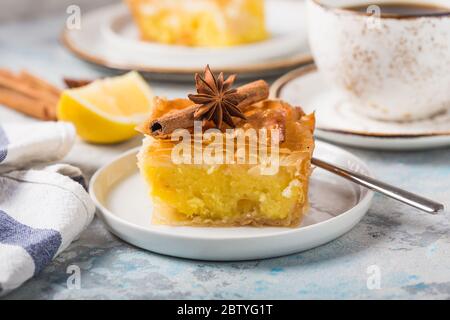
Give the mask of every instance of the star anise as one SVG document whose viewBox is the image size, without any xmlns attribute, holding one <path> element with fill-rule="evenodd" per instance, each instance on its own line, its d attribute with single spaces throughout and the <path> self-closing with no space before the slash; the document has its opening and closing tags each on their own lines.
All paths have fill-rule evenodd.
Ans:
<svg viewBox="0 0 450 320">
<path fill-rule="evenodd" d="M 231 75 L 225 81 L 223 73 L 220 73 L 218 77 L 215 76 L 207 64 L 203 77 L 198 72 L 195 76 L 197 94 L 192 94 L 188 96 L 190 100 L 199 105 L 199 106 L 194 115 L 194 120 L 213 121 L 217 128 L 221 128 L 223 121 L 232 128 L 236 127 L 232 117 L 236 117 L 246 120 L 245 116 L 239 107 L 239 105 L 246 97 L 245 95 L 239 94 L 237 90 L 231 88 L 236 78 L 236 75 Z"/>
</svg>

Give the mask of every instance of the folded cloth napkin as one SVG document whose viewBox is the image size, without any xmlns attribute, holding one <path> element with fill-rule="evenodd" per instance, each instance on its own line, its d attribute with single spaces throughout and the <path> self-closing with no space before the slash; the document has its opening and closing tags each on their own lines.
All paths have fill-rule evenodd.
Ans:
<svg viewBox="0 0 450 320">
<path fill-rule="evenodd" d="M 62 164 L 47 165 L 62 158 L 70 151 L 75 139 L 75 130 L 71 124 L 59 122 L 48 122 L 33 124 L 12 124 L 0 126 L 0 295 L 4 295 L 14 289 L 39 272 L 57 255 L 68 247 L 91 222 L 95 211 L 95 207 L 85 189 L 81 171 L 77 168 Z"/>
</svg>

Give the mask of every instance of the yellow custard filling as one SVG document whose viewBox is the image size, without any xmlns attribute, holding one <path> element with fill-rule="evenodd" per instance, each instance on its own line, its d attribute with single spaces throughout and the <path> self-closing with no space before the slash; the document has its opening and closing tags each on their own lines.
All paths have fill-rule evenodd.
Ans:
<svg viewBox="0 0 450 320">
<path fill-rule="evenodd" d="M 265 40 L 268 36 L 265 24 L 264 0 L 127 0 L 143 40 L 160 42 L 170 44 L 176 44 L 192 46 L 218 47 L 235 45 Z"/>
<path fill-rule="evenodd" d="M 305 203 L 307 187 L 305 177 L 296 176 L 295 167 L 281 167 L 276 175 L 261 175 L 252 173 L 248 166 L 232 165 L 204 166 L 188 165 L 166 166 L 153 166 L 151 162 L 146 163 L 144 159 L 140 166 L 143 174 L 149 183 L 151 196 L 167 204 L 179 213 L 189 219 L 197 217 L 205 219 L 231 221 L 239 216 L 247 214 L 253 218 L 261 221 L 277 219 L 285 219 L 298 203 Z"/>
</svg>

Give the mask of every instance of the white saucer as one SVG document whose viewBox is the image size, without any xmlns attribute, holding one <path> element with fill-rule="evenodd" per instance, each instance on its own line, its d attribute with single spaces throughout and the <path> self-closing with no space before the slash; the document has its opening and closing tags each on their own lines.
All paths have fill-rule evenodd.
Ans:
<svg viewBox="0 0 450 320">
<path fill-rule="evenodd" d="M 427 149 L 450 145 L 450 111 L 426 120 L 402 123 L 377 121 L 355 112 L 351 105 L 335 90 L 328 84 L 312 63 L 289 73 L 277 80 L 271 88 L 271 96 L 285 100 L 292 104 L 301 106 L 307 112 L 316 112 L 317 127 L 316 136 L 333 142 L 363 148 L 400 150 Z"/>
<path fill-rule="evenodd" d="M 320 169 L 315 169 L 311 178 L 310 193 L 311 209 L 299 228 L 253 228 L 249 227 L 237 228 L 204 228 L 157 226 L 151 224 L 152 205 L 147 194 L 147 188 L 136 167 L 136 159 L 137 149 L 133 149 L 114 160 L 99 170 L 93 177 L 90 183 L 90 194 L 98 208 L 98 215 L 112 232 L 124 240 L 134 245 L 157 253 L 186 258 L 205 260 L 225 261 L 259 259 L 280 256 L 302 251 L 324 244 L 344 234 L 360 221 L 369 208 L 374 193 Z M 370 175 L 368 168 L 360 159 L 341 149 L 319 141 L 316 147 L 315 155 L 341 166 Z"/>
<path fill-rule="evenodd" d="M 83 59 L 99 65 L 122 70 L 137 70 L 142 72 L 171 74 L 180 75 L 187 74 L 191 77 L 193 73 L 203 70 L 204 66 L 208 63 L 215 68 L 228 72 L 236 72 L 244 77 L 248 74 L 271 74 L 280 69 L 285 70 L 303 64 L 311 59 L 307 43 L 305 7 L 303 1 L 285 0 L 266 0 L 267 22 L 268 29 L 272 36 L 267 40 L 256 43 L 225 48 L 199 48 L 146 42 L 139 39 L 137 27 L 133 21 L 127 6 L 122 3 L 103 7 L 83 15 L 82 28 L 71 30 L 66 29 L 63 34 L 63 43 L 73 52 Z"/>
</svg>

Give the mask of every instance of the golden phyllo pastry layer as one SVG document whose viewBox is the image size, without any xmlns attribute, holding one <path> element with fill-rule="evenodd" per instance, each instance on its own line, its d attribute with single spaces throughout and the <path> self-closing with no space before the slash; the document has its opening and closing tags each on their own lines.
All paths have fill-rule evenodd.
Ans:
<svg viewBox="0 0 450 320">
<path fill-rule="evenodd" d="M 305 115 L 300 108 L 295 108 L 284 102 L 267 100 L 247 107 L 243 111 L 247 120 L 239 119 L 236 123 L 237 129 L 242 129 L 246 132 L 251 128 L 257 132 L 261 129 L 277 129 L 279 133 L 277 169 L 269 174 L 263 171 L 272 165 L 262 165 L 260 150 L 262 145 L 271 145 L 275 143 L 269 133 L 263 144 L 258 146 L 258 159 L 252 163 L 247 159 L 240 161 L 241 154 L 237 147 L 229 154 L 224 150 L 224 159 L 230 160 L 223 164 L 186 163 L 174 164 L 173 159 L 174 148 L 179 148 L 179 142 L 147 136 L 138 156 L 138 165 L 150 188 L 150 194 L 154 204 L 153 223 L 180 226 L 186 225 L 195 226 L 278 226 L 293 227 L 299 225 L 308 208 L 308 188 L 311 169 L 311 159 L 314 147 L 313 133 L 314 129 L 314 115 Z M 153 116 L 158 117 L 174 110 L 186 108 L 192 105 L 192 101 L 181 99 L 170 101 L 158 98 Z M 200 148 L 203 153 L 217 141 L 203 142 L 199 145 L 192 144 L 192 150 Z M 245 147 L 250 155 L 249 143 L 246 139 Z"/>
<path fill-rule="evenodd" d="M 136 22 L 143 40 L 172 44 L 194 46 L 217 47 L 230 46 L 264 40 L 268 37 L 265 25 L 264 0 L 126 0 Z"/>
</svg>

